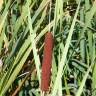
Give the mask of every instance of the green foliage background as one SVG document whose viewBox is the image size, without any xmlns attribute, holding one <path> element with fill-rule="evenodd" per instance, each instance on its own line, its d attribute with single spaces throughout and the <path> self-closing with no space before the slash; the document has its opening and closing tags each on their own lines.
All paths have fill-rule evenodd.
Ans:
<svg viewBox="0 0 96 96">
<path fill-rule="evenodd" d="M 82 96 L 96 96 L 96 60 L 96 4 L 96 0 L 8 0 L 3 0 L 3 4 L 0 5 L 0 96 L 41 96 L 40 84 L 41 76 L 41 65 L 43 54 L 44 38 L 44 34 L 49 31 L 49 27 L 54 37 L 54 45 L 52 61 L 52 69 L 50 89 L 45 95 L 46 96 Z M 50 11 L 50 1 L 51 1 L 51 14 Z M 51 19 L 49 23 L 49 15 Z"/>
</svg>

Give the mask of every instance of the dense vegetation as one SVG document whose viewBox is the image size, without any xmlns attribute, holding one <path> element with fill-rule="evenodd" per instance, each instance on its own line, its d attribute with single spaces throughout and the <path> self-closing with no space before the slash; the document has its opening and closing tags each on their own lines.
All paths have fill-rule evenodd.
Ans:
<svg viewBox="0 0 96 96">
<path fill-rule="evenodd" d="M 52 55 L 52 60 L 51 79 L 49 89 L 45 94 L 45 96 L 96 96 L 96 0 L 0 0 L 0 96 L 39 96 L 43 95 L 41 92 L 41 78 L 42 64 L 44 45 L 44 41 L 45 33 L 49 31 L 53 34 L 54 41 L 54 45 Z"/>
</svg>

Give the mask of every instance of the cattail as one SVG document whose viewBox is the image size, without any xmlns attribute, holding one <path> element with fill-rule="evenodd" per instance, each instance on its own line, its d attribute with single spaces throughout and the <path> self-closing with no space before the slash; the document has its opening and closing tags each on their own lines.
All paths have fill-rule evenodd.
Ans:
<svg viewBox="0 0 96 96">
<path fill-rule="evenodd" d="M 50 83 L 51 71 L 52 57 L 53 41 L 53 36 L 51 32 L 47 32 L 45 35 L 45 42 L 43 54 L 42 68 L 41 77 L 41 90 L 45 92 L 46 91 L 48 91 Z"/>
</svg>

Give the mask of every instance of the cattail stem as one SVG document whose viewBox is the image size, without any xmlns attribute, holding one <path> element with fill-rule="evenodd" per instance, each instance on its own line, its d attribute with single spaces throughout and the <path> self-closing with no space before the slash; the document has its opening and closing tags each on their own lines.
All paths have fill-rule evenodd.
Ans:
<svg viewBox="0 0 96 96">
<path fill-rule="evenodd" d="M 52 56 L 53 42 L 53 36 L 51 32 L 47 32 L 45 35 L 45 42 L 43 54 L 42 66 L 41 79 L 41 91 L 43 92 L 44 90 L 44 92 L 48 91 L 50 83 L 51 70 L 52 60 Z"/>
</svg>

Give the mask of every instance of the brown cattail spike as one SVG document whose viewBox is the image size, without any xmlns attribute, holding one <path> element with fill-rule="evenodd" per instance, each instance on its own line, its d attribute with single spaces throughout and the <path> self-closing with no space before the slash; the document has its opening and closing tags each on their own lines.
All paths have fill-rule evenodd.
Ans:
<svg viewBox="0 0 96 96">
<path fill-rule="evenodd" d="M 43 54 L 42 68 L 41 77 L 41 90 L 44 91 L 48 91 L 50 83 L 51 71 L 52 60 L 52 56 L 53 42 L 53 36 L 51 32 L 47 32 L 45 35 L 45 42 Z"/>
</svg>

